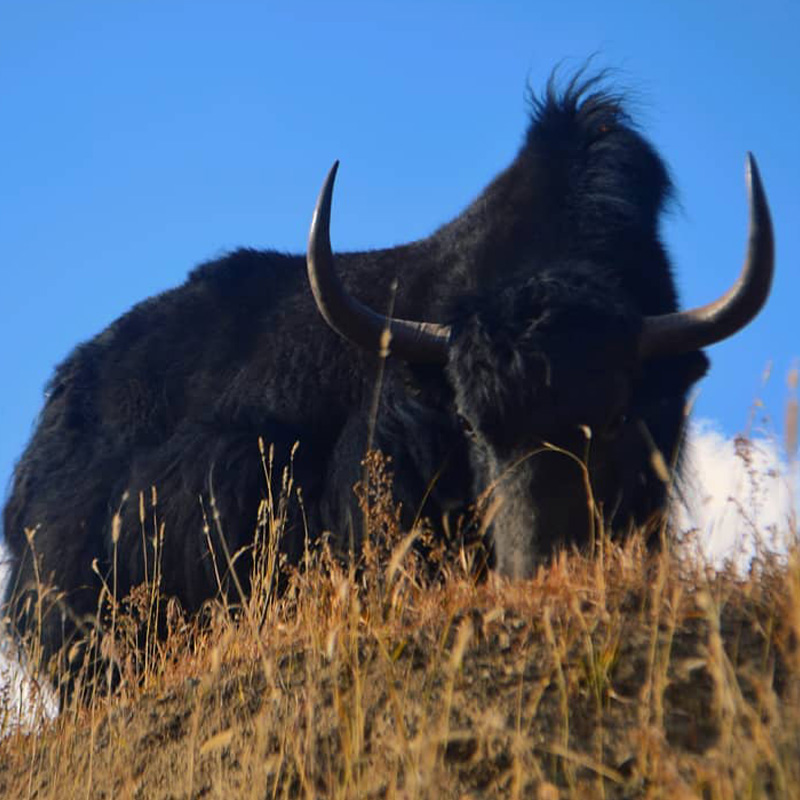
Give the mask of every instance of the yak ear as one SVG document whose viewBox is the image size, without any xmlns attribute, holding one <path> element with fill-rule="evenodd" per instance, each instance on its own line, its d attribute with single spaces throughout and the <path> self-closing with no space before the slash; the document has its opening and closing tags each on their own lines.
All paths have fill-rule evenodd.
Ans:
<svg viewBox="0 0 800 800">
<path fill-rule="evenodd" d="M 702 350 L 688 355 L 685 359 L 687 367 L 685 377 L 687 381 L 686 388 L 690 388 L 693 384 L 705 376 L 710 368 L 710 359 Z"/>
<path fill-rule="evenodd" d="M 675 361 L 674 372 L 671 373 L 674 381 L 672 385 L 674 388 L 679 386 L 682 393 L 689 390 L 694 384 L 706 375 L 710 366 L 710 360 L 703 351 L 695 351 L 676 358 Z"/>
<path fill-rule="evenodd" d="M 710 364 L 709 359 L 703 351 L 695 351 L 681 355 L 647 362 L 644 366 L 644 376 L 639 384 L 646 387 L 648 396 L 672 396 L 683 395 L 698 381 L 707 374 Z"/>
</svg>

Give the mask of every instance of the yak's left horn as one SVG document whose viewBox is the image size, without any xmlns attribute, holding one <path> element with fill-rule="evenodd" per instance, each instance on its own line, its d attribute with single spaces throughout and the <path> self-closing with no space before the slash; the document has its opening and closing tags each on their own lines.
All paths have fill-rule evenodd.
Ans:
<svg viewBox="0 0 800 800">
<path fill-rule="evenodd" d="M 746 326 L 759 312 L 767 300 L 773 278 L 774 250 L 773 231 L 768 204 L 755 159 L 748 153 L 746 171 L 750 212 L 748 246 L 746 258 L 738 280 L 723 296 L 714 302 L 695 309 L 645 318 L 639 348 L 642 359 L 684 353 L 708 346 L 731 336 Z"/>
<path fill-rule="evenodd" d="M 335 271 L 330 239 L 330 219 L 333 187 L 338 165 L 338 160 L 330 170 L 322 187 L 315 209 L 309 234 L 307 257 L 308 278 L 317 307 L 328 325 L 343 337 L 360 347 L 377 353 L 381 351 L 385 330 L 390 330 L 389 351 L 410 362 L 444 363 L 447 358 L 451 329 L 446 325 L 389 318 L 375 312 L 348 294 Z"/>
</svg>

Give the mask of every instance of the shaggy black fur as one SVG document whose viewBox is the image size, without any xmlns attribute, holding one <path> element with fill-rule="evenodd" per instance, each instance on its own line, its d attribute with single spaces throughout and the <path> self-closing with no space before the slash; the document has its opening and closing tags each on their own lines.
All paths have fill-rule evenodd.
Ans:
<svg viewBox="0 0 800 800">
<path fill-rule="evenodd" d="M 433 477 L 441 472 L 423 510 L 432 518 L 466 507 L 491 485 L 503 500 L 490 531 L 496 568 L 507 575 L 527 575 L 556 542 L 584 541 L 589 529 L 582 472 L 566 454 L 534 452 L 546 441 L 582 456 L 587 452 L 582 424 L 593 430 L 587 460 L 596 497 L 619 530 L 664 507 L 665 488 L 649 465 L 653 441 L 669 460 L 678 445 L 686 391 L 707 369 L 704 354 L 640 364 L 635 355 L 642 316 L 676 310 L 676 291 L 657 225 L 671 187 L 664 164 L 627 118 L 619 98 L 578 77 L 560 93 L 551 82 L 544 97 L 534 101 L 529 131 L 517 158 L 460 216 L 425 239 L 393 249 L 338 255 L 338 270 L 351 293 L 377 310 L 386 308 L 392 280 L 397 277 L 396 315 L 455 324 L 454 346 L 446 369 L 387 361 L 374 444 L 394 459 L 397 494 L 412 517 Z M 227 547 L 232 554 L 252 541 L 259 503 L 266 493 L 257 438 L 274 443 L 279 473 L 296 439 L 295 482 L 302 486 L 310 535 L 329 529 L 341 547 L 361 534 L 352 496 L 366 442 L 367 412 L 374 388 L 376 359 L 340 339 L 320 317 L 307 284 L 304 257 L 242 250 L 193 270 L 185 284 L 139 304 L 95 338 L 81 345 L 56 369 L 37 428 L 18 464 L 4 514 L 5 536 L 14 558 L 8 595 L 15 626 L 23 635 L 36 627 L 35 576 L 64 593 L 42 616 L 42 645 L 48 658 L 74 637 L 80 619 L 95 616 L 100 586 L 91 561 L 108 577 L 112 568 L 112 516 L 120 511 L 117 590 L 121 596 L 146 576 L 138 495 L 158 487 L 157 518 L 164 525 L 163 588 L 193 610 L 218 589 L 203 524 L 214 495 Z M 296 518 L 281 545 L 290 560 L 298 561 L 304 545 L 303 525 Z M 34 531 L 37 574 L 25 531 Z"/>
</svg>

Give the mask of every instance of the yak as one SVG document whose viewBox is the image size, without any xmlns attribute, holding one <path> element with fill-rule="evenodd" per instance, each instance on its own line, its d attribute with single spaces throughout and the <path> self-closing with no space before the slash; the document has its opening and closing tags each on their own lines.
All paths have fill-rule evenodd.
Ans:
<svg viewBox="0 0 800 800">
<path fill-rule="evenodd" d="M 417 513 L 435 522 L 492 495 L 492 516 L 483 527 L 493 569 L 509 578 L 525 578 L 558 546 L 587 543 L 593 514 L 586 487 L 611 530 L 622 532 L 663 514 L 669 489 L 653 455 L 670 465 L 680 445 L 687 391 L 707 371 L 706 347 L 741 330 L 760 311 L 770 291 L 774 242 L 766 198 L 753 157 L 747 159 L 751 233 L 740 278 L 723 297 L 703 307 L 680 312 L 672 270 L 658 227 L 673 190 L 665 164 L 628 115 L 623 96 L 608 89 L 601 77 L 575 77 L 562 87 L 552 78 L 543 94 L 532 97 L 530 123 L 517 156 L 461 214 L 424 239 L 390 249 L 332 254 L 329 232 L 335 165 L 325 182 L 313 217 L 306 256 L 242 249 L 194 269 L 184 284 L 140 303 L 71 353 L 54 371 L 35 432 L 16 466 L 2 520 L 12 559 L 5 604 L 16 636 L 36 635 L 45 660 L 65 651 L 96 614 L 102 585 L 113 581 L 119 597 L 146 578 L 149 541 L 143 534 L 139 496 L 156 491 L 163 592 L 195 611 L 219 589 L 213 542 L 235 554 L 252 543 L 260 505 L 273 489 L 264 476 L 258 442 L 272 443 L 276 472 L 291 461 L 294 483 L 303 488 L 302 514 L 289 519 L 279 545 L 283 559 L 298 564 L 308 541 L 326 532 L 341 551 L 358 549 L 364 531 L 353 490 L 368 445 L 393 459 L 395 494 L 410 522 Z M 382 376 L 377 413 L 371 414 L 378 374 Z"/>
</svg>

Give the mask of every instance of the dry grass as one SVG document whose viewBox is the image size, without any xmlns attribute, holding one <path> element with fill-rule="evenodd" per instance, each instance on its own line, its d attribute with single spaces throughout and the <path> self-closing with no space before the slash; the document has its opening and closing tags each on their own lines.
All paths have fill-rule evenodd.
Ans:
<svg viewBox="0 0 800 800">
<path fill-rule="evenodd" d="M 795 545 L 784 558 L 760 553 L 747 576 L 710 570 L 693 557 L 666 552 L 649 554 L 636 536 L 622 546 L 599 535 L 593 554 L 561 553 L 531 581 L 473 580 L 470 552 L 444 553 L 424 548 L 425 530 L 400 531 L 384 460 L 372 455 L 362 499 L 371 536 L 358 569 L 343 566 L 324 548 L 308 556 L 308 567 L 288 573 L 286 591 L 276 594 L 277 550 L 287 499 L 297 494 L 287 475 L 283 496 L 265 505 L 256 539 L 252 595 L 241 603 L 236 585 L 211 605 L 204 621 L 189 621 L 158 592 L 158 551 L 165 534 L 155 515 L 156 496 L 142 503 L 142 521 L 152 545 L 152 580 L 120 604 L 110 586 L 102 615 L 111 622 L 99 651 L 122 678 L 117 690 L 106 692 L 104 677 L 84 686 L 89 700 L 70 704 L 55 720 L 38 719 L 35 734 L 14 726 L 10 695 L 1 708 L 5 736 L 0 743 L 0 796 L 12 798 L 479 798 L 800 798 L 800 552 Z M 238 554 L 215 553 L 221 572 Z M 155 635 L 157 617 L 169 628 L 166 638 Z M 34 690 L 28 715 L 38 714 Z"/>
</svg>

